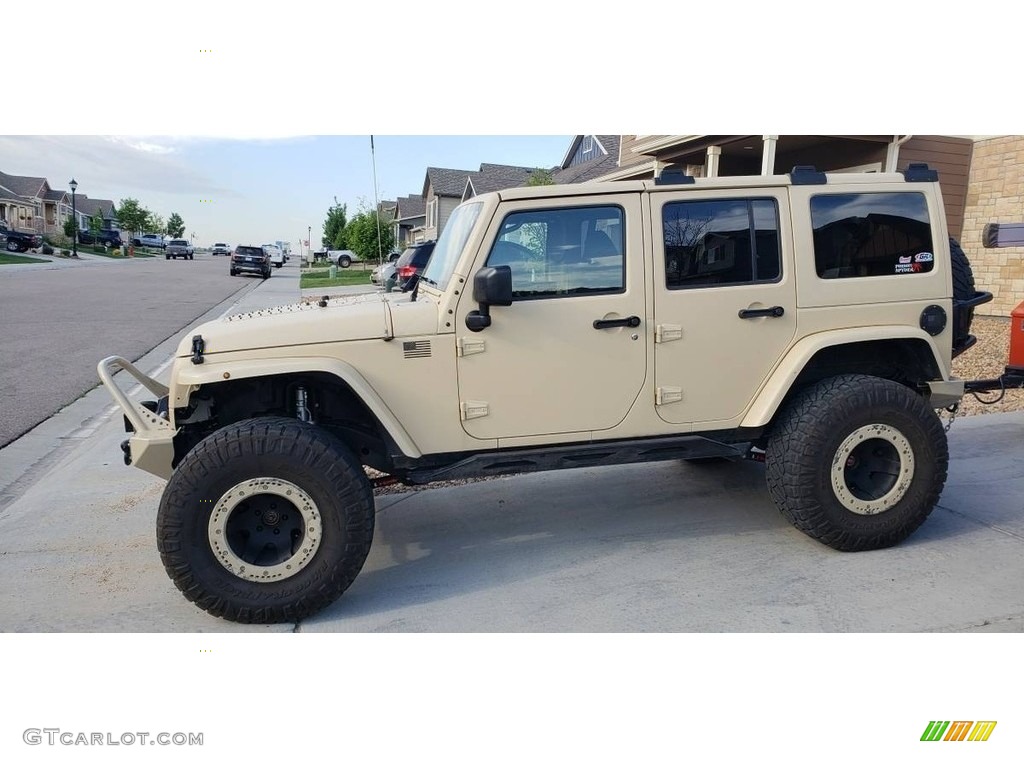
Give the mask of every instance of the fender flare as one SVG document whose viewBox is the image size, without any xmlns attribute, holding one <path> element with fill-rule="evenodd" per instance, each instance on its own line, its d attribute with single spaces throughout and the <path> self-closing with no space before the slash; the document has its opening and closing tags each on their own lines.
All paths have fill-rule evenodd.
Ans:
<svg viewBox="0 0 1024 768">
<path fill-rule="evenodd" d="M 826 348 L 861 342 L 909 340 L 919 340 L 927 343 L 940 372 L 947 379 L 949 373 L 936 349 L 935 340 L 921 329 L 910 326 L 894 326 L 869 327 L 822 332 L 805 337 L 792 346 L 760 389 L 742 420 L 740 427 L 762 427 L 770 422 L 795 381 L 815 354 Z"/>
<path fill-rule="evenodd" d="M 395 415 L 381 397 L 357 370 L 345 362 L 330 358 L 304 357 L 288 357 L 271 360 L 244 360 L 218 363 L 211 360 L 201 366 L 183 366 L 178 368 L 172 391 L 174 407 L 187 405 L 189 394 L 201 385 L 244 379 L 288 374 L 311 373 L 315 372 L 332 374 L 349 386 L 375 416 L 403 453 L 410 458 L 419 458 L 422 453 Z"/>
</svg>

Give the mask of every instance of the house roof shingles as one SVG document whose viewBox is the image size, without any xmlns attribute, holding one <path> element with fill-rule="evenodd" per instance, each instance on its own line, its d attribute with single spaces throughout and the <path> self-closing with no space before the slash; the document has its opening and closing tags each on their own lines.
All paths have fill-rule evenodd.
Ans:
<svg viewBox="0 0 1024 768">
<path fill-rule="evenodd" d="M 456 197 L 461 198 L 464 191 L 466 180 L 475 171 L 443 168 L 428 167 L 424 187 L 425 193 L 429 182 L 436 196 Z"/>
<path fill-rule="evenodd" d="M 561 168 L 553 174 L 555 183 L 562 184 L 582 183 L 612 172 L 618 168 L 619 142 L 621 138 L 617 135 L 600 135 L 596 137 L 606 150 L 607 154 L 580 164 Z M 583 136 L 579 136 L 576 141 L 581 140 Z"/>
<path fill-rule="evenodd" d="M 0 186 L 5 187 L 20 196 L 27 198 L 35 198 L 42 188 L 47 183 L 45 178 L 39 177 L 17 176 L 0 172 Z"/>
<path fill-rule="evenodd" d="M 406 197 L 399 197 L 396 203 L 397 206 L 396 215 L 397 220 L 403 220 L 425 216 L 425 203 L 422 195 L 413 195 Z"/>
</svg>

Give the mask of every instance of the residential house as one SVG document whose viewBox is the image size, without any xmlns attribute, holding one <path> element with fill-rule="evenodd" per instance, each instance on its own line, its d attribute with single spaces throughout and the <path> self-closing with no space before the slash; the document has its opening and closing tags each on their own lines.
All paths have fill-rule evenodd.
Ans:
<svg viewBox="0 0 1024 768">
<path fill-rule="evenodd" d="M 682 166 L 689 175 L 706 177 L 745 175 L 766 175 L 787 173 L 796 165 L 813 165 L 819 170 L 833 172 L 891 172 L 905 169 L 912 162 L 926 162 L 939 173 L 950 234 L 958 237 L 962 228 L 971 158 L 972 141 L 968 136 L 866 135 L 755 135 L 751 136 L 705 135 L 636 135 L 619 137 L 617 167 L 594 179 L 600 181 L 653 178 L 668 164 Z"/>
<path fill-rule="evenodd" d="M 465 189 L 467 177 L 475 171 L 429 167 L 426 173 L 422 193 L 425 209 L 425 220 L 422 230 L 413 233 L 415 241 L 435 240 L 439 235 L 452 211 L 461 201 Z"/>
<path fill-rule="evenodd" d="M 76 194 L 76 209 L 79 220 L 79 230 L 89 230 L 92 217 L 98 214 L 102 220 L 102 229 L 118 229 L 118 224 L 115 207 L 113 201 L 104 199 L 92 199 L 83 194 Z"/>
<path fill-rule="evenodd" d="M 7 187 L 0 184 L 0 221 L 15 229 L 24 229 L 27 215 L 35 210 L 32 201 L 16 193 Z"/>
<path fill-rule="evenodd" d="M 405 197 L 399 197 L 396 202 L 393 223 L 394 231 L 395 247 L 402 250 L 410 244 L 425 241 L 425 204 L 422 195 L 417 194 Z"/>
<path fill-rule="evenodd" d="M 39 177 L 18 176 L 0 172 L 0 185 L 25 202 L 13 206 L 9 206 L 6 212 L 9 226 L 24 231 L 32 231 L 44 234 L 43 199 L 50 190 L 49 186 L 45 178 Z M 52 201 L 49 206 L 49 211 L 54 213 L 54 207 Z"/>
<path fill-rule="evenodd" d="M 978 308 L 978 313 L 1006 317 L 1024 300 L 1024 247 L 984 247 L 983 233 L 987 224 L 1024 224 L 1024 135 L 1002 135 L 977 137 L 973 144 L 963 223 L 960 242 L 970 261 L 978 289 L 992 292 L 995 300 Z M 940 183 L 945 196 L 945 186 L 940 172 Z"/>
<path fill-rule="evenodd" d="M 539 169 L 528 167 L 524 167 L 482 163 L 478 172 L 471 173 L 467 176 L 462 197 L 463 201 L 484 193 L 528 185 L 530 177 Z"/>
<path fill-rule="evenodd" d="M 571 143 L 561 164 L 553 173 L 553 180 L 559 184 L 581 183 L 596 179 L 614 171 L 618 168 L 619 158 L 620 137 L 609 135 L 576 135 Z"/>
</svg>

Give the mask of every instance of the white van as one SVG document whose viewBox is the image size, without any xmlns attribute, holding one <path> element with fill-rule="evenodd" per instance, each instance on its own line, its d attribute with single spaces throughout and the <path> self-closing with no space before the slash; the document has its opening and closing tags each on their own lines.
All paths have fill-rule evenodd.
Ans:
<svg viewBox="0 0 1024 768">
<path fill-rule="evenodd" d="M 263 244 L 262 247 L 264 251 L 270 256 L 271 265 L 274 267 L 282 267 L 284 263 L 284 254 L 281 248 L 273 244 Z"/>
</svg>

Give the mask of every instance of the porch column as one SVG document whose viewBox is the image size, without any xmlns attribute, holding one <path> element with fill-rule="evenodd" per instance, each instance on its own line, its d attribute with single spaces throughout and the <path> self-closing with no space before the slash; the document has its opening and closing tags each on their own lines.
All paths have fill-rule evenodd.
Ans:
<svg viewBox="0 0 1024 768">
<path fill-rule="evenodd" d="M 884 171 L 888 173 L 897 172 L 897 167 L 900 147 L 913 136 L 911 135 L 894 135 L 891 142 L 887 146 L 887 151 Z"/>
<path fill-rule="evenodd" d="M 761 175 L 773 175 L 775 170 L 776 144 L 777 146 L 778 135 L 762 135 L 763 141 L 762 166 Z"/>
<path fill-rule="evenodd" d="M 719 158 L 721 154 L 721 146 L 710 146 L 707 148 L 706 163 L 706 176 L 709 178 L 713 178 L 718 176 Z"/>
</svg>

